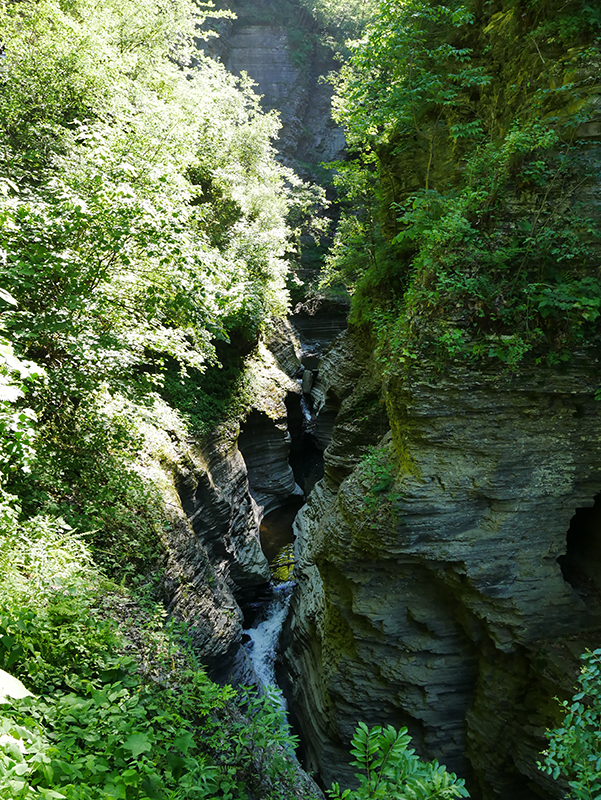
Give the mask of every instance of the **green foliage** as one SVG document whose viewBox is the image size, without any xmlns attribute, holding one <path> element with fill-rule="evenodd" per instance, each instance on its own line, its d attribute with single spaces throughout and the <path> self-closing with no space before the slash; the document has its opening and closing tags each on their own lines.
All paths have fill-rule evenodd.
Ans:
<svg viewBox="0 0 601 800">
<path fill-rule="evenodd" d="M 360 784 L 357 790 L 341 790 L 336 782 L 327 793 L 332 800 L 365 800 L 369 798 L 387 800 L 425 800 L 429 798 L 440 798 L 446 800 L 457 797 L 470 797 L 463 782 L 436 761 L 426 763 L 421 761 L 408 746 L 411 740 L 405 727 L 397 731 L 391 726 L 386 727 L 376 726 L 370 729 L 361 721 L 353 735 L 351 752 L 356 760 L 350 763 L 362 770 L 356 776 Z"/>
<path fill-rule="evenodd" d="M 417 243 L 417 252 L 412 261 L 412 284 L 405 296 L 404 322 L 396 325 L 400 340 L 409 332 L 414 340 L 427 335 L 440 342 L 442 354 L 497 358 L 511 366 L 519 363 L 528 351 L 536 351 L 544 339 L 556 358 L 594 332 L 599 313 L 600 285 L 588 272 L 596 257 L 597 227 L 573 198 L 578 165 L 570 158 L 568 142 L 558 154 L 561 144 L 556 133 L 541 123 L 512 127 L 500 146 L 488 145 L 478 149 L 467 165 L 468 185 L 458 192 L 422 191 L 403 207 L 399 221 L 403 227 L 395 241 Z M 509 173 L 515 158 L 523 159 L 521 178 L 524 186 L 521 203 L 517 204 Z M 458 308 L 462 308 L 462 329 L 440 330 L 440 318 L 451 319 Z M 538 184 L 524 188 L 530 165 L 535 163 Z M 548 187 L 552 182 L 554 189 L 552 198 Z"/>
<path fill-rule="evenodd" d="M 244 330 L 250 342 L 265 324 L 266 317 L 286 311 L 284 255 L 289 234 L 284 218 L 294 201 L 284 184 L 284 171 L 275 162 L 272 143 L 280 124 L 273 114 L 263 115 L 248 80 L 238 81 L 217 64 L 195 53 L 196 66 L 182 69 L 191 55 L 196 26 L 207 14 L 185 0 L 166 8 L 147 0 L 98 6 L 79 0 L 63 8 L 50 0 L 23 15 L 22 4 L 1 6 L 5 53 L 0 132 L 8 180 L 0 208 L 0 242 L 4 250 L 2 281 L 20 304 L 4 317 L 18 347 L 52 369 L 59 389 L 80 395 L 107 379 L 131 390 L 158 382 L 164 355 L 200 369 L 213 357 L 212 338 L 227 338 L 229 329 Z"/>
<path fill-rule="evenodd" d="M 15 521 L 20 508 L 18 498 L 6 492 L 6 486 L 10 476 L 16 472 L 28 472 L 35 458 L 36 426 L 36 415 L 32 409 L 23 405 L 23 401 L 32 384 L 44 377 L 44 370 L 32 362 L 17 358 L 11 343 L 7 338 L 0 336 L 0 525 L 5 525 L 9 529 Z M 0 290 L 0 299 L 12 305 L 17 303 L 6 290 Z"/>
<path fill-rule="evenodd" d="M 345 45 L 347 41 L 359 38 L 363 32 L 367 24 L 373 20 L 377 7 L 376 0 L 300 0 L 301 6 L 307 10 L 313 17 L 319 28 L 326 43 L 338 54 L 346 51 Z"/>
<path fill-rule="evenodd" d="M 320 288 L 333 288 L 343 284 L 352 294 L 363 275 L 376 268 L 378 255 L 377 250 L 382 238 L 377 224 L 374 192 L 376 185 L 375 176 L 359 161 L 355 159 L 344 162 L 336 162 L 331 165 L 335 170 L 333 181 L 343 200 L 340 218 L 331 248 L 325 259 L 324 267 L 321 274 Z"/>
<path fill-rule="evenodd" d="M 456 46 L 452 41 L 454 30 L 473 24 L 473 15 L 457 1 L 448 6 L 432 5 L 421 0 L 414 0 L 408 3 L 386 3 L 381 5 L 378 16 L 364 41 L 357 43 L 351 62 L 342 68 L 336 101 L 336 116 L 346 125 L 351 146 L 379 146 L 394 140 L 398 148 L 397 153 L 413 146 L 412 141 L 418 142 L 413 154 L 424 152 L 426 157 L 425 188 L 430 186 L 434 150 L 438 142 L 445 139 L 478 138 L 482 134 L 476 118 L 458 118 L 452 128 L 440 123 L 459 109 L 466 115 L 465 100 L 468 95 L 491 82 L 482 67 L 471 64 L 471 48 Z"/>
<path fill-rule="evenodd" d="M 27 522 L 15 525 L 9 536 L 4 535 L 0 540 L 0 562 L 3 576 L 0 588 L 0 667 L 14 673 L 36 691 L 50 692 L 57 688 L 65 688 L 70 676 L 91 677 L 104 669 L 111 661 L 116 642 L 113 627 L 99 616 L 96 591 L 90 588 L 89 582 L 97 579 L 87 546 L 63 521 L 45 517 L 35 517 Z"/>
<path fill-rule="evenodd" d="M 2 773 L 0 777 L 0 797 L 41 797 L 88 798 L 200 798 L 218 795 L 220 772 L 200 751 L 192 725 L 180 716 L 170 697 L 165 693 L 143 685 L 135 677 L 98 686 L 86 684 L 80 693 L 59 693 L 43 700 L 28 699 L 13 703 L 1 716 L 4 737 Z"/>
<path fill-rule="evenodd" d="M 246 765 L 252 764 L 257 773 L 258 782 L 264 786 L 274 785 L 275 797 L 284 795 L 286 790 L 278 789 L 277 784 L 285 776 L 291 777 L 294 752 L 299 743 L 298 737 L 291 734 L 284 709 L 274 687 L 268 687 L 261 694 L 254 688 L 241 688 L 239 695 L 239 701 L 245 713 L 245 718 L 233 723 L 227 745 L 224 750 L 235 763 Z"/>
<path fill-rule="evenodd" d="M 68 525 L 87 534 L 98 564 L 102 565 L 113 578 L 120 580 L 151 569 L 158 559 L 164 515 L 157 486 L 136 464 L 139 452 L 145 448 L 142 433 L 143 409 L 117 396 L 111 398 L 104 393 L 88 396 L 78 404 L 69 406 L 65 399 L 59 413 L 52 414 L 45 423 L 36 445 L 37 457 L 28 473 L 13 476 L 7 487 L 19 497 L 24 514 L 44 513 L 65 520 Z"/>
<path fill-rule="evenodd" d="M 28 383 L 44 375 L 44 371 L 32 362 L 16 358 L 13 347 L 8 339 L 0 336 L 0 434 L 2 445 L 0 452 L 0 471 L 4 476 L 17 469 L 28 471 L 34 458 L 35 426 L 36 416 L 32 409 L 20 405 L 28 390 Z"/>
<path fill-rule="evenodd" d="M 513 4 L 505 3 L 479 11 L 475 3 L 442 5 L 416 1 L 383 3 L 378 16 L 343 68 L 338 85 L 337 112 L 359 157 L 352 161 L 353 180 L 347 189 L 350 208 L 345 211 L 325 278 L 344 281 L 354 293 L 352 320 L 370 326 L 379 339 L 381 359 L 393 370 L 426 347 L 443 362 L 450 358 L 495 359 L 514 369 L 527 355 L 554 363 L 597 336 L 601 293 L 595 270 L 599 252 L 599 226 L 581 192 L 598 180 L 598 166 L 578 139 L 579 126 L 588 119 L 599 58 L 599 33 L 596 16 L 577 4 L 529 4 L 530 11 L 518 22 Z M 361 181 L 372 184 L 371 198 L 355 193 Z"/>
<path fill-rule="evenodd" d="M 398 475 L 398 467 L 391 458 L 391 454 L 388 448 L 377 446 L 372 446 L 360 464 L 359 469 L 360 478 L 367 491 L 365 502 L 366 508 L 372 510 L 383 500 L 391 501 L 397 498 L 391 492 Z"/>
<path fill-rule="evenodd" d="M 582 664 L 578 689 L 570 701 L 563 700 L 560 705 L 564 715 L 560 727 L 548 732 L 549 744 L 548 749 L 543 753 L 545 760 L 542 765 L 539 761 L 538 767 L 557 780 L 560 776 L 567 779 L 573 798 L 580 800 L 595 800 L 601 791 L 601 649 L 582 654 Z"/>
<path fill-rule="evenodd" d="M 0 182 L 0 268 L 2 325 L 7 341 L 2 340 L 0 415 L 2 490 L 14 493 L 6 508 L 28 515 L 55 515 L 88 534 L 98 560 L 115 576 L 124 577 L 155 563 L 162 526 L 158 489 L 139 462 L 143 443 L 139 427 L 158 389 L 182 407 L 196 431 L 207 432 L 227 409 L 221 382 L 211 374 L 201 389 L 203 371 L 218 362 L 216 344 L 232 341 L 234 350 L 249 352 L 272 317 L 287 311 L 286 258 L 299 234 L 285 222 L 289 211 L 301 227 L 320 197 L 275 160 L 272 142 L 280 126 L 276 114 L 263 114 L 249 79 L 237 79 L 198 52 L 193 42 L 202 21 L 226 13 L 186 0 L 163 4 L 152 0 L 43 2 L 0 3 L 0 22 L 4 54 L 0 77 L 0 158 L 4 177 Z M 32 362 L 42 365 L 47 380 L 35 384 Z M 25 380 L 31 384 L 25 409 Z"/>
<path fill-rule="evenodd" d="M 188 671 L 181 676 L 182 684 L 177 691 L 146 685 L 136 675 L 97 684 L 83 682 L 78 693 L 57 693 L 52 697 L 14 701 L 0 713 L 0 798 L 64 798 L 68 800 L 114 800 L 190 800 L 194 798 L 217 798 L 243 800 L 249 796 L 244 780 L 259 768 L 256 788 L 261 787 L 263 797 L 287 797 L 283 790 L 270 791 L 266 782 L 270 776 L 280 781 L 289 762 L 278 744 L 287 739 L 269 698 L 253 698 L 249 717 L 228 718 L 226 710 L 234 695 L 229 687 L 221 689 L 210 682 L 202 672 Z"/>
<path fill-rule="evenodd" d="M 177 625 L 162 630 L 160 615 L 154 629 L 136 602 L 107 582 L 97 571 L 86 543 L 65 524 L 49 518 L 37 518 L 0 539 L 0 668 L 11 671 L 40 696 L 3 704 L 0 713 L 0 798 L 57 798 L 99 800 L 185 800 L 205 797 L 242 800 L 252 794 L 267 798 L 287 798 L 286 781 L 291 771 L 291 755 L 295 742 L 276 702 L 269 695 L 257 696 L 251 689 L 243 692 L 238 701 L 244 712 L 235 705 L 236 693 L 229 687 L 221 688 L 212 683 L 176 639 Z M 124 640 L 110 616 L 111 603 L 127 605 L 126 634 L 132 633 L 131 641 Z"/>
</svg>

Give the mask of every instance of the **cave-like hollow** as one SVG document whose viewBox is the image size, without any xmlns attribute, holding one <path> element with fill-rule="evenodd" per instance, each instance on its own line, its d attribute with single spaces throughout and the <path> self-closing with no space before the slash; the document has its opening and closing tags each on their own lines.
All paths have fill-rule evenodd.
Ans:
<svg viewBox="0 0 601 800">
<path fill-rule="evenodd" d="M 578 508 L 571 520 L 567 535 L 566 553 L 558 559 L 564 578 L 585 601 L 601 595 L 601 493 L 594 498 L 593 506 Z"/>
</svg>

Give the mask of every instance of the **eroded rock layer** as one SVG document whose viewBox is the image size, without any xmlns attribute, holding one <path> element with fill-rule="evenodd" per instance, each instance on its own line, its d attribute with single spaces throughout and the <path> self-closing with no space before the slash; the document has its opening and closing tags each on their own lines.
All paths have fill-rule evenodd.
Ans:
<svg viewBox="0 0 601 800">
<path fill-rule="evenodd" d="M 288 461 L 289 439 L 286 423 L 286 398 L 301 391 L 297 383 L 281 370 L 271 352 L 261 343 L 247 361 L 246 372 L 250 396 L 246 419 L 225 424 L 201 441 L 183 442 L 176 437 L 166 446 L 165 461 L 170 467 L 162 476 L 171 522 L 164 535 L 165 563 L 164 584 L 169 613 L 185 622 L 197 654 L 217 680 L 249 684 L 255 681 L 245 650 L 241 645 L 243 617 L 239 604 L 266 588 L 270 580 L 269 566 L 260 546 L 259 529 L 263 514 L 303 492 L 296 486 Z M 274 329 L 274 349 L 291 369 L 298 366 L 295 339 L 288 324 L 281 322 Z"/>
<path fill-rule="evenodd" d="M 344 130 L 331 119 L 332 86 L 323 80 L 323 76 L 337 69 L 338 65 L 328 48 L 316 46 L 316 37 L 310 34 L 312 23 L 309 15 L 289 11 L 288 16 L 274 12 L 270 5 L 259 0 L 251 3 L 247 0 L 224 0 L 220 4 L 236 13 L 236 19 L 211 25 L 219 30 L 219 38 L 198 44 L 210 55 L 223 62 L 229 71 L 237 75 L 245 73 L 256 83 L 256 91 L 262 97 L 261 104 L 266 111 L 276 109 L 279 113 L 282 125 L 277 144 L 277 149 L 284 161 L 304 174 L 309 167 L 309 174 L 316 164 L 342 158 L 346 144 Z"/>
<path fill-rule="evenodd" d="M 407 725 L 422 756 L 440 760 L 468 779 L 474 797 L 508 799 L 559 796 L 563 790 L 536 770 L 545 728 L 557 722 L 554 694 L 570 692 L 578 654 L 588 645 L 596 645 L 601 622 L 597 571 L 601 534 L 594 512 L 569 527 L 577 509 L 590 509 L 601 488 L 601 416 L 594 392 L 595 363 L 583 358 L 559 374 L 539 368 L 519 376 L 485 375 L 452 366 L 443 372 L 425 363 L 388 384 L 385 395 L 391 432 L 384 435 L 376 380 L 360 347 L 348 339 L 336 345 L 320 369 L 320 383 L 314 388 L 319 406 L 339 409 L 326 457 L 326 477 L 315 489 L 297 523 L 297 591 L 285 644 L 290 691 L 307 746 L 309 767 L 320 772 L 325 783 L 341 777 L 340 764 L 348 760 L 348 743 L 358 721 Z"/>
</svg>

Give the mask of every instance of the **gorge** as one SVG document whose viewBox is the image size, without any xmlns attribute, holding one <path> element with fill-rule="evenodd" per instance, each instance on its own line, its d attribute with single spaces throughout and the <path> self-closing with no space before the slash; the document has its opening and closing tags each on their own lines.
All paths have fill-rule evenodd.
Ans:
<svg viewBox="0 0 601 800">
<path fill-rule="evenodd" d="M 0 563 L 0 672 L 27 687 L 0 709 L 0 800 L 287 800 L 472 797 L 476 800 L 596 799 L 599 783 L 596 672 L 580 656 L 598 647 L 601 630 L 601 277 L 601 102 L 601 11 L 580 0 L 470 0 L 445 4 L 423 0 L 222 0 L 216 7 L 191 1 L 28 0 L 0 5 L 0 163 Z M 593 685 L 573 699 L 591 718 L 581 729 L 562 721 L 580 675 Z M 285 702 L 261 691 L 277 678 Z M 297 760 L 284 709 L 300 741 Z"/>
<path fill-rule="evenodd" d="M 594 502 L 601 489 L 596 355 L 584 353 L 560 370 L 538 367 L 514 375 L 497 369 L 487 373 L 461 364 L 444 370 L 433 360 L 416 360 L 402 377 L 384 378 L 359 331 L 352 329 L 336 340 L 319 363 L 317 380 L 311 389 L 319 447 L 325 451 L 325 472 L 296 519 L 295 588 L 284 634 L 282 679 L 301 731 L 307 767 L 327 785 L 340 778 L 356 723 L 407 725 L 421 756 L 438 759 L 467 779 L 472 796 L 486 798 L 563 797 L 563 789 L 537 769 L 547 730 L 558 719 L 553 697 L 570 695 L 583 649 L 596 647 L 601 624 L 597 573 L 599 538 Z M 245 27 L 243 20 L 234 23 L 226 63 L 249 72 L 272 108 L 280 99 L 286 124 L 282 147 L 288 158 L 293 152 L 289 103 L 299 103 L 298 76 L 284 56 L 282 29 Z M 270 447 L 257 444 L 254 452 L 265 470 Z M 268 68 L 278 51 L 277 84 Z M 344 777 L 352 782 L 352 767 Z"/>
</svg>

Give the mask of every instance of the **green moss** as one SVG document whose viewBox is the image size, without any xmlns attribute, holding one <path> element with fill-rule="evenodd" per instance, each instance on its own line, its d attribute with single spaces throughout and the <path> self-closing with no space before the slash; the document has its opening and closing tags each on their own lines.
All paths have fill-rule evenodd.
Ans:
<svg viewBox="0 0 601 800">
<path fill-rule="evenodd" d="M 399 475 L 421 478 L 421 470 L 412 457 L 409 445 L 410 438 L 415 434 L 416 423 L 410 418 L 407 410 L 410 397 L 408 391 L 403 387 L 401 378 L 397 377 L 389 381 L 386 391 L 386 403 L 391 429 L 395 458 Z"/>
</svg>

